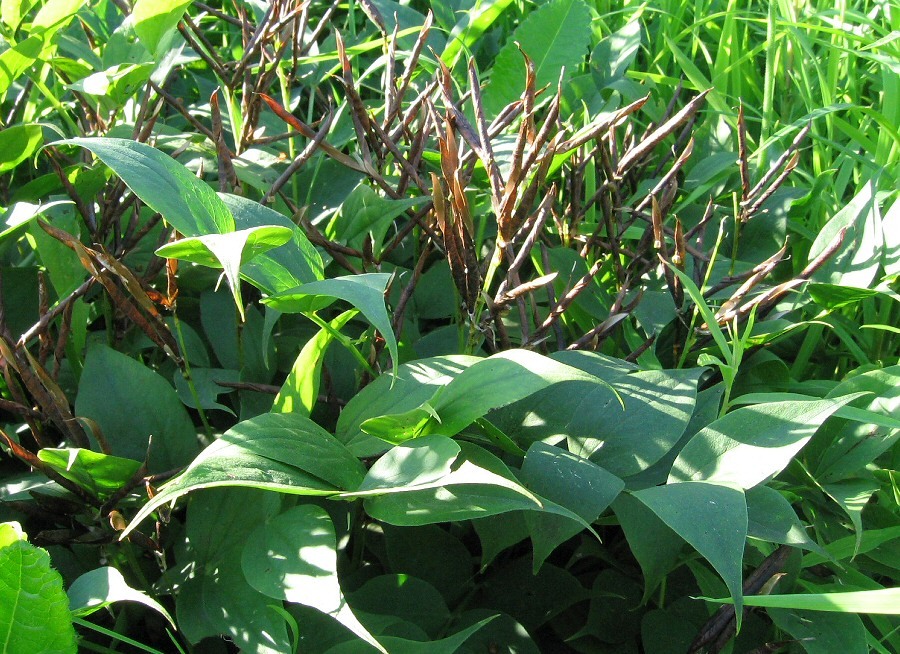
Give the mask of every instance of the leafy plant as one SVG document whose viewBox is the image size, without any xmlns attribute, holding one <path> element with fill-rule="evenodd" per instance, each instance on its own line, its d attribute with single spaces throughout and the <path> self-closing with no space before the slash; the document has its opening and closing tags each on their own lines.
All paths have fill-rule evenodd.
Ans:
<svg viewBox="0 0 900 654">
<path fill-rule="evenodd" d="M 736 4 L 714 0 L 665 8 L 597 0 L 301 3 L 41 0 L 3 3 L 0 16 L 0 210 L 0 448 L 0 556 L 7 579 L 0 634 L 9 651 L 112 651 L 122 643 L 147 652 L 507 652 L 897 651 L 897 440 L 900 435 L 898 112 L 896 10 L 883 2 Z"/>
</svg>

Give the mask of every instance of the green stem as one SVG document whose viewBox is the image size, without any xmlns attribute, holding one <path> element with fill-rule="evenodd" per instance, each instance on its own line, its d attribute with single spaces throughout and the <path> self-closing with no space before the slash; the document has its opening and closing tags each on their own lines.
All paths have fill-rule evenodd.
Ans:
<svg viewBox="0 0 900 654">
<path fill-rule="evenodd" d="M 479 332 L 478 327 L 480 315 L 484 308 L 486 295 L 491 286 L 494 277 L 502 261 L 502 248 L 499 240 L 495 245 L 494 251 L 491 259 L 482 285 L 481 290 L 476 299 L 474 310 L 470 318 L 469 330 L 465 353 L 470 355 L 474 353 L 478 346 L 478 336 Z"/>
<path fill-rule="evenodd" d="M 307 317 L 324 330 L 328 332 L 331 336 L 349 350 L 353 356 L 357 359 L 364 368 L 373 378 L 378 376 L 378 374 L 353 344 L 350 338 L 346 336 L 332 326 L 329 322 L 322 319 L 314 312 L 304 313 Z"/>
<path fill-rule="evenodd" d="M 180 321 L 177 316 L 177 312 L 173 311 L 173 319 L 179 346 L 184 364 L 184 369 L 182 375 L 188 385 L 193 400 L 195 404 L 207 438 L 213 439 L 213 431 L 201 403 L 198 391 L 196 389 L 192 374 L 182 329 Z"/>
</svg>

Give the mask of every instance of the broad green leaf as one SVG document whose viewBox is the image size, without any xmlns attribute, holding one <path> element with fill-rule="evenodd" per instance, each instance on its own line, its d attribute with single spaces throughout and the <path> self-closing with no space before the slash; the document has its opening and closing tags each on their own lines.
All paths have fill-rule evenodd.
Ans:
<svg viewBox="0 0 900 654">
<path fill-rule="evenodd" d="M 593 353 L 579 352 L 561 352 L 553 355 L 555 359 L 594 375 L 609 385 L 586 381 L 567 381 L 553 385 L 499 411 L 492 412 L 489 417 L 500 429 L 524 446 L 538 440 L 551 443 L 566 439 L 571 452 L 590 460 L 621 478 L 639 473 L 661 459 L 679 441 L 694 411 L 697 395 L 697 381 L 702 373 L 702 369 L 680 370 L 639 371 Z"/>
<path fill-rule="evenodd" d="M 589 524 L 594 522 L 624 488 L 625 482 L 588 460 L 577 456 L 559 448 L 536 442 L 531 445 L 525 457 L 519 476 L 520 480 L 533 492 L 572 511 Z M 582 525 L 557 515 L 538 512 L 527 512 L 525 517 L 534 547 L 534 567 L 535 573 L 556 547 L 581 531 Z"/>
<path fill-rule="evenodd" d="M 358 456 L 369 456 L 383 452 L 388 446 L 384 441 L 363 432 L 359 426 L 367 419 L 379 416 L 409 411 L 428 401 L 440 387 L 444 386 L 467 367 L 482 360 L 476 356 L 450 355 L 412 361 L 401 365 L 395 376 L 380 376 L 354 396 L 340 414 L 336 429 L 336 436 Z"/>
<path fill-rule="evenodd" d="M 0 95 L 6 93 L 12 83 L 31 67 L 41 54 L 44 46 L 44 40 L 40 35 L 34 34 L 14 45 L 0 54 Z"/>
<path fill-rule="evenodd" d="M 478 536 L 481 547 L 481 572 L 485 571 L 496 558 L 498 554 L 506 549 L 523 541 L 530 536 L 524 512 L 509 512 L 492 516 L 490 520 L 476 520 L 471 524 Z"/>
<path fill-rule="evenodd" d="M 183 405 L 170 384 L 155 372 L 130 357 L 102 345 L 95 345 L 89 349 L 80 381 L 75 406 L 76 415 L 92 419 L 99 425 L 114 455 L 140 461 L 148 457 L 149 445 L 149 469 L 151 473 L 166 471 L 187 464 L 198 450 L 196 431 Z"/>
<path fill-rule="evenodd" d="M 421 439 L 397 447 L 413 450 L 420 461 L 427 460 L 423 467 L 427 472 L 425 476 L 418 476 L 414 470 L 390 477 L 399 481 L 392 487 L 383 486 L 339 495 L 343 499 L 366 497 L 366 511 L 374 518 L 399 526 L 411 526 L 484 517 L 512 511 L 529 510 L 549 512 L 579 523 L 584 530 L 592 527 L 577 514 L 555 503 L 535 495 L 523 486 L 501 460 L 480 447 L 466 443 L 459 443 L 461 452 L 455 461 L 449 461 L 453 440 L 443 436 L 432 435 L 424 438 L 424 446 L 420 445 Z M 451 467 L 450 472 L 438 477 L 439 471 Z M 414 482 L 403 484 L 403 479 L 413 477 Z M 398 467 L 393 466 L 384 471 L 389 474 Z M 434 449 L 433 459 L 427 459 Z"/>
<path fill-rule="evenodd" d="M 850 518 L 856 537 L 854 552 L 854 558 L 861 544 L 863 528 L 862 521 L 862 511 L 873 495 L 880 487 L 876 481 L 867 479 L 847 479 L 842 481 L 829 484 L 822 484 L 821 489 L 837 503 Z"/>
<path fill-rule="evenodd" d="M 240 270 L 242 265 L 267 251 L 287 243 L 293 236 L 293 230 L 280 226 L 262 226 L 221 234 L 208 234 L 201 236 L 189 237 L 164 245 L 156 250 L 156 255 L 160 257 L 185 260 L 211 267 L 223 269 L 225 277 L 230 288 L 242 320 L 244 316 L 244 308 L 240 288 Z"/>
<path fill-rule="evenodd" d="M 299 313 L 318 310 L 327 306 L 338 298 L 348 302 L 358 309 L 381 334 L 387 343 L 394 367 L 394 374 L 399 363 L 397 345 L 384 299 L 384 293 L 391 276 L 385 273 L 368 273 L 327 279 L 304 284 L 291 290 L 275 294 L 264 300 L 267 305 L 286 313 Z"/>
<path fill-rule="evenodd" d="M 158 213 L 180 233 L 186 236 L 200 236 L 208 234 L 221 234 L 234 231 L 235 221 L 227 207 L 212 188 L 172 158 L 157 149 L 139 142 L 123 139 L 99 137 L 95 138 L 74 138 L 56 142 L 52 145 L 75 145 L 88 149 L 102 161 L 148 206 Z"/>
<path fill-rule="evenodd" d="M 18 522 L 13 521 L 0 523 L 0 549 L 1 549 L 19 541 L 27 541 L 27 535 Z"/>
<path fill-rule="evenodd" d="M 624 26 L 601 41 L 592 52 L 590 59 L 597 81 L 598 88 L 602 88 L 620 79 L 625 73 L 640 49 L 642 38 L 642 25 L 638 14 L 633 17 Z"/>
<path fill-rule="evenodd" d="M 534 633 L 557 616 L 576 604 L 590 598 L 591 594 L 570 571 L 549 563 L 544 564 L 536 576 L 533 572 L 530 557 L 525 555 L 495 567 L 487 574 L 480 598 L 481 605 L 506 613 L 521 624 L 530 633 Z"/>
<path fill-rule="evenodd" d="M 780 472 L 813 435 L 823 422 L 839 408 L 860 395 L 856 394 L 833 399 L 805 402 L 778 402 L 739 408 L 725 415 L 697 433 L 687 444 L 676 459 L 669 477 L 669 483 L 702 480 L 735 484 L 745 489 L 753 487 Z"/>
<path fill-rule="evenodd" d="M 459 651 L 460 647 L 472 636 L 496 617 L 492 615 L 452 635 L 441 639 L 430 641 L 420 641 L 391 636 L 382 636 L 381 640 L 392 654 L 453 654 Z M 371 645 L 366 649 L 361 649 L 359 645 L 351 642 L 342 644 L 327 650 L 326 654 L 353 654 L 357 652 L 364 652 L 371 651 Z"/>
<path fill-rule="evenodd" d="M 848 613 L 840 614 L 798 610 L 790 610 L 773 608 L 766 612 L 777 627 L 802 644 L 808 654 L 847 654 L 851 652 L 866 652 L 870 651 L 866 643 L 866 629 L 859 616 Z M 766 599 L 777 596 L 762 596 L 757 599 Z"/>
<path fill-rule="evenodd" d="M 260 522 L 270 519 L 278 513 L 281 503 L 279 495 L 243 488 L 213 489 L 193 497 L 188 509 L 185 530 L 185 547 L 180 548 L 177 572 L 181 573 L 176 598 L 176 614 L 179 630 L 194 644 L 206 637 L 226 635 L 242 650 L 262 654 L 282 654 L 291 651 L 284 619 L 272 608 L 273 600 L 261 594 L 249 585 L 241 568 L 242 549 Z"/>
<path fill-rule="evenodd" d="M 304 345 L 274 401 L 272 412 L 279 413 L 290 413 L 294 412 L 309 416 L 317 401 L 322 366 L 325 353 L 334 338 L 332 332 L 323 328 Z M 338 331 L 358 313 L 354 309 L 341 314 L 330 323 L 332 330 Z"/>
<path fill-rule="evenodd" d="M 526 350 L 508 350 L 479 361 L 469 367 L 436 391 L 431 399 L 409 412 L 384 416 L 367 420 L 360 426 L 364 431 L 390 442 L 397 443 L 433 432 L 452 436 L 491 410 L 508 405 L 556 383 L 575 380 L 604 384 L 601 380 L 578 369 Z"/>
<path fill-rule="evenodd" d="M 381 574 L 366 581 L 361 587 L 349 594 L 349 600 L 356 611 L 367 617 L 367 622 L 373 626 L 379 618 L 401 621 L 413 625 L 421 633 L 430 638 L 435 637 L 450 620 L 451 613 L 439 592 L 431 585 L 422 580 L 402 574 Z"/>
<path fill-rule="evenodd" d="M 824 308 L 832 310 L 861 303 L 870 298 L 876 297 L 889 298 L 900 302 L 900 296 L 886 288 L 878 289 L 852 287 L 844 284 L 839 285 L 819 283 L 808 283 L 806 289 L 815 303 Z"/>
<path fill-rule="evenodd" d="M 356 492 L 386 490 L 397 488 L 422 486 L 447 477 L 451 473 L 451 468 L 461 451 L 460 446 L 454 441 L 444 436 L 432 435 L 407 443 L 397 445 L 382 456 L 373 464 L 358 488 Z"/>
<path fill-rule="evenodd" d="M 851 559 L 857 555 L 871 551 L 895 539 L 900 538 L 900 525 L 879 529 L 868 528 L 862 531 L 861 544 L 855 534 L 834 541 L 824 546 L 826 554 L 812 553 L 805 555 L 803 559 L 803 568 L 814 566 L 833 560 L 843 561 Z"/>
<path fill-rule="evenodd" d="M 187 406 L 193 408 L 214 409 L 221 410 L 234 415 L 234 413 L 229 407 L 218 402 L 218 395 L 234 392 L 235 389 L 219 385 L 215 382 L 241 382 L 239 371 L 220 368 L 207 368 L 192 366 L 190 370 L 190 382 L 178 371 L 174 373 L 174 380 L 175 388 L 180 400 Z M 182 330 L 186 326 L 182 325 Z"/>
<path fill-rule="evenodd" d="M 50 558 L 46 551 L 28 543 L 18 523 L 3 523 L 0 527 L 0 650 L 6 654 L 33 654 L 38 651 L 56 654 L 74 654 L 76 650 L 76 636 L 69 612 L 68 600 L 63 589 L 63 580 L 59 573 L 51 567 Z"/>
<path fill-rule="evenodd" d="M 441 59 L 448 67 L 453 68 L 461 55 L 471 49 L 478 41 L 483 34 L 492 27 L 502 13 L 512 4 L 512 0 L 485 0 L 468 10 L 460 13 L 459 21 L 452 29 L 448 37 L 446 47 L 441 55 Z"/>
<path fill-rule="evenodd" d="M 145 593 L 130 587 L 117 569 L 112 567 L 102 567 L 83 574 L 74 581 L 68 591 L 69 603 L 73 616 L 81 617 L 89 615 L 116 602 L 123 601 L 130 601 L 140 603 L 160 613 L 169 623 L 172 627 L 176 628 L 175 622 L 164 607 Z"/>
<path fill-rule="evenodd" d="M 100 499 L 105 499 L 128 483 L 141 466 L 140 461 L 113 456 L 79 448 L 42 448 L 38 453 L 38 458 L 62 476 L 72 481 Z"/>
<path fill-rule="evenodd" d="M 742 565 L 744 546 L 748 529 L 747 507 L 743 491 L 737 487 L 703 481 L 689 481 L 635 491 L 633 495 L 707 560 L 726 583 L 736 608 L 738 630 L 740 626 L 742 611 Z"/>
<path fill-rule="evenodd" d="M 828 393 L 829 397 L 862 392 L 871 394 L 854 401 L 855 406 L 846 406 L 837 415 L 848 420 L 830 420 L 813 441 L 809 459 L 814 476 L 821 483 L 832 483 L 857 474 L 883 453 L 889 451 L 900 438 L 900 366 L 895 365 L 882 369 L 870 370 L 848 378 Z"/>
<path fill-rule="evenodd" d="M 326 236 L 343 244 L 361 249 L 366 238 L 371 236 L 373 251 L 376 257 L 380 256 L 385 236 L 393 221 L 409 208 L 419 205 L 428 200 L 427 197 L 396 199 L 389 199 L 381 196 L 367 184 L 361 184 L 345 199 L 340 212 L 330 223 L 326 232 Z"/>
<path fill-rule="evenodd" d="M 17 124 L 6 128 L 0 131 L 0 174 L 13 169 L 32 155 L 41 145 L 43 141 L 42 126 L 35 124 Z"/>
<path fill-rule="evenodd" d="M 823 593 L 802 593 L 782 595 L 745 596 L 745 605 L 770 608 L 791 609 L 820 612 L 855 613 L 900 615 L 900 588 L 886 588 L 877 590 L 855 591 L 839 591 Z M 729 598 L 719 599 L 704 598 L 707 602 L 732 603 Z"/>
<path fill-rule="evenodd" d="M 285 216 L 255 201 L 237 195 L 218 193 L 220 198 L 231 212 L 234 218 L 236 229 L 243 229 L 271 225 L 283 226 L 292 229 L 293 237 L 290 241 L 251 260 L 242 267 L 243 275 L 255 285 L 270 294 L 292 289 L 301 284 L 322 279 L 324 275 L 324 267 L 321 256 L 300 228 Z"/>
<path fill-rule="evenodd" d="M 781 493 L 765 485 L 760 485 L 746 491 L 746 496 L 748 515 L 748 536 L 770 542 L 795 546 L 827 555 L 824 549 L 810 538 L 790 504 Z"/>
<path fill-rule="evenodd" d="M 0 19 L 6 28 L 12 31 L 16 30 L 22 20 L 26 15 L 32 5 L 34 0 L 3 0 L 0 4 Z"/>
<path fill-rule="evenodd" d="M 492 67 L 490 81 L 483 93 L 483 101 L 486 113 L 490 116 L 496 116 L 505 105 L 520 98 L 525 85 L 525 66 L 519 47 L 531 60 L 535 66 L 536 84 L 537 90 L 549 84 L 553 89 L 559 81 L 561 71 L 565 70 L 568 75 L 579 68 L 587 54 L 591 35 L 589 7 L 581 0 L 553 0 L 530 12 L 507 39 Z"/>
<path fill-rule="evenodd" d="M 808 260 L 813 262 L 833 241 L 842 229 L 847 229 L 841 246 L 812 276 L 813 281 L 867 289 L 872 283 L 878 271 L 883 252 L 883 236 L 874 183 L 870 180 L 845 207 L 835 214 L 819 232 L 810 249 Z"/>
<path fill-rule="evenodd" d="M 41 7 L 30 24 L 32 33 L 40 33 L 55 32 L 60 29 L 72 19 L 77 11 L 85 4 L 85 0 L 48 0 Z"/>
<path fill-rule="evenodd" d="M 648 507 L 629 493 L 621 493 L 614 501 L 612 507 L 621 526 L 631 551 L 640 566 L 644 580 L 644 591 L 641 604 L 645 604 L 658 586 L 675 567 L 685 542 L 679 535 L 664 522 Z"/>
<path fill-rule="evenodd" d="M 467 546 L 444 526 L 430 525 L 415 527 L 397 527 L 382 523 L 386 551 L 391 570 L 397 573 L 410 575 L 427 582 L 439 591 L 449 605 L 455 605 L 474 588 L 473 577 L 475 570 L 472 554 Z M 434 552 L 441 552 L 439 557 L 432 556 Z"/>
<path fill-rule="evenodd" d="M 157 53 L 158 47 L 168 33 L 174 30 L 192 1 L 190 0 L 137 0 L 132 11 L 132 18 L 134 29 L 141 41 L 150 53 Z"/>
<path fill-rule="evenodd" d="M 201 452 L 184 473 L 162 488 L 158 494 L 141 509 L 123 533 L 123 537 L 158 507 L 197 489 L 217 487 L 240 486 L 271 490 L 298 495 L 331 495 L 345 489 L 358 487 L 365 474 L 363 465 L 330 434 L 304 416 L 297 414 L 264 414 L 238 424 Z"/>
<path fill-rule="evenodd" d="M 361 638 L 381 651 L 385 651 L 357 619 L 347 605 L 339 584 L 337 569 L 337 546 L 334 526 L 324 509 L 311 505 L 300 505 L 259 524 L 254 532 L 250 534 L 242 552 L 241 565 L 248 583 L 259 592 L 269 597 L 310 606 L 333 616 Z"/>
</svg>

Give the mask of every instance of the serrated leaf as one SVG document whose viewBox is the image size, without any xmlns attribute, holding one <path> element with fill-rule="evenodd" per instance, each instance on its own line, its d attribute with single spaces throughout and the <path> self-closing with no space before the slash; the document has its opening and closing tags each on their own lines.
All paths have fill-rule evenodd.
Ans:
<svg viewBox="0 0 900 654">
<path fill-rule="evenodd" d="M 0 533 L 0 542 L 5 541 L 5 545 L 0 546 L 0 649 L 6 654 L 32 654 L 36 652 L 45 652 L 49 654 L 74 654 L 76 650 L 76 636 L 69 611 L 68 600 L 64 591 L 62 577 L 51 566 L 50 558 L 46 551 L 27 542 L 15 524 L 4 523 L 4 531 Z"/>
</svg>

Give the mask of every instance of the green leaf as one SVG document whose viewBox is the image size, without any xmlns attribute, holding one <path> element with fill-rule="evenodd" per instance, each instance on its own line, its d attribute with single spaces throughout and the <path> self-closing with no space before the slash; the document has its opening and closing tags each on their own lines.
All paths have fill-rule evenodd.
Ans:
<svg viewBox="0 0 900 654">
<path fill-rule="evenodd" d="M 214 409 L 221 410 L 234 415 L 233 411 L 228 406 L 218 403 L 218 395 L 234 392 L 234 388 L 220 386 L 215 382 L 241 382 L 239 371 L 219 368 L 204 368 L 192 366 L 190 370 L 191 381 L 194 391 L 180 371 L 174 372 L 174 382 L 177 394 L 182 402 L 187 406 L 193 408 Z M 193 396 L 196 391 L 196 398 Z M 182 325 L 182 330 L 186 326 Z"/>
<path fill-rule="evenodd" d="M 27 38 L 11 47 L 0 54 L 0 94 L 6 93 L 12 83 L 31 67 L 41 54 L 44 46 L 44 40 L 40 34 L 32 34 Z"/>
<path fill-rule="evenodd" d="M 624 488 L 625 484 L 622 480 L 589 461 L 559 448 L 536 442 L 531 445 L 525 457 L 519 477 L 529 490 L 566 508 L 578 515 L 589 524 L 594 522 Z M 534 546 L 534 572 L 538 570 L 555 548 L 582 530 L 582 525 L 557 515 L 539 512 L 527 512 L 525 517 Z"/>
<path fill-rule="evenodd" d="M 72 481 L 100 499 L 106 499 L 130 481 L 141 466 L 140 461 L 103 454 L 80 448 L 42 448 L 38 453 L 38 458 L 62 476 Z"/>
<path fill-rule="evenodd" d="M 71 20 L 79 9 L 85 4 L 85 0 L 48 0 L 42 6 L 32 21 L 31 26 L 32 32 L 45 33 L 50 31 L 55 32 L 59 30 Z"/>
<path fill-rule="evenodd" d="M 889 451 L 900 438 L 900 366 L 894 366 L 867 371 L 844 380 L 827 394 L 831 397 L 861 392 L 870 394 L 854 401 L 855 406 L 845 406 L 837 415 L 848 420 L 832 420 L 823 427 L 811 444 L 810 461 L 814 477 L 821 483 L 832 483 L 857 474 L 883 453 Z"/>
<path fill-rule="evenodd" d="M 230 486 L 242 486 L 302 495 L 332 495 L 341 490 L 358 487 L 365 476 L 365 467 L 330 434 L 304 416 L 296 414 L 264 414 L 238 424 L 201 452 L 184 473 L 162 488 L 158 494 L 141 509 L 123 533 L 123 537 L 158 507 L 197 489 Z"/>
<path fill-rule="evenodd" d="M 809 440 L 826 419 L 840 407 L 861 395 L 855 394 L 833 399 L 805 402 L 776 402 L 739 408 L 729 413 L 698 432 L 687 444 L 676 459 L 669 477 L 669 483 L 692 480 L 703 480 L 735 484 L 745 489 L 753 487 L 780 472 Z"/>
<path fill-rule="evenodd" d="M 241 567 L 242 549 L 260 522 L 270 519 L 279 512 L 281 501 L 278 495 L 242 488 L 213 489 L 193 497 L 188 508 L 185 530 L 185 547 L 177 548 L 179 567 L 174 572 L 179 573 L 176 612 L 179 629 L 193 644 L 209 636 L 228 635 L 241 650 L 263 654 L 283 654 L 290 651 L 285 621 L 272 607 L 273 601 L 249 586 Z"/>
<path fill-rule="evenodd" d="M 196 431 L 184 407 L 170 384 L 158 374 L 131 358 L 105 346 L 95 345 L 89 349 L 80 381 L 75 405 L 76 415 L 92 419 L 99 425 L 114 455 L 140 461 L 147 457 L 149 444 L 149 469 L 151 473 L 166 471 L 187 464 L 197 452 Z"/>
<path fill-rule="evenodd" d="M 451 473 L 451 468 L 461 451 L 459 444 L 448 437 L 433 435 L 395 446 L 374 463 L 359 486 L 357 492 L 384 490 L 406 487 L 422 486 L 447 477 Z"/>
<path fill-rule="evenodd" d="M 117 569 L 112 567 L 102 567 L 83 574 L 74 581 L 70 587 L 68 593 L 69 603 L 73 616 L 81 617 L 89 615 L 118 601 L 130 601 L 140 603 L 160 613 L 169 622 L 172 627 L 176 628 L 175 622 L 163 606 L 145 593 L 130 587 Z"/>
<path fill-rule="evenodd" d="M 304 345 L 274 401 L 272 412 L 279 413 L 290 413 L 295 412 L 309 417 L 317 401 L 321 372 L 325 353 L 334 338 L 332 330 L 337 332 L 358 313 L 354 309 L 341 314 L 330 323 L 331 330 L 322 329 Z"/>
<path fill-rule="evenodd" d="M 860 288 L 868 288 L 876 277 L 883 254 L 883 237 L 876 196 L 874 182 L 869 181 L 846 206 L 836 213 L 819 232 L 810 249 L 808 261 L 816 259 L 833 241 L 842 229 L 847 230 L 840 248 L 811 276 L 813 281 Z"/>
<path fill-rule="evenodd" d="M 358 620 L 347 605 L 339 584 L 337 569 L 337 547 L 334 526 L 325 509 L 311 505 L 300 505 L 260 523 L 244 545 L 241 560 L 242 569 L 249 584 L 259 592 L 269 597 L 310 606 L 332 616 L 361 638 L 381 651 L 385 651 Z"/>
<path fill-rule="evenodd" d="M 411 411 L 370 419 L 361 424 L 361 428 L 366 432 L 390 442 L 397 443 L 433 432 L 452 436 L 491 410 L 508 405 L 556 383 L 575 380 L 606 384 L 595 377 L 578 369 L 526 350 L 508 350 L 479 361 L 469 367 L 436 391 L 432 398 Z"/>
<path fill-rule="evenodd" d="M 394 636 L 382 636 L 381 639 L 392 654 L 453 654 L 459 651 L 460 647 L 473 635 L 497 616 L 490 616 L 475 624 L 444 638 L 431 641 L 421 641 L 406 639 Z M 338 645 L 328 650 L 326 654 L 350 654 L 371 651 L 366 649 L 360 649 L 357 644 L 352 642 Z"/>
<path fill-rule="evenodd" d="M 500 428 L 520 443 L 537 441 L 552 442 L 566 439 L 570 451 L 592 461 L 617 476 L 626 477 L 639 473 L 659 460 L 674 447 L 685 430 L 696 405 L 697 385 L 702 369 L 641 371 L 626 367 L 596 353 L 574 352 L 555 353 L 553 358 L 591 374 L 606 382 L 568 381 L 553 385 L 501 410 L 491 413 L 489 417 Z"/>
<path fill-rule="evenodd" d="M 876 481 L 867 479 L 849 479 L 834 483 L 821 485 L 822 490 L 837 503 L 850 518 L 856 537 L 854 552 L 855 557 L 861 544 L 863 531 L 862 518 L 862 511 L 873 495 L 880 487 Z"/>
<path fill-rule="evenodd" d="M 477 44 L 482 35 L 493 26 L 503 12 L 512 4 L 512 0 L 485 0 L 467 11 L 461 12 L 459 20 L 449 34 L 446 47 L 441 55 L 441 59 L 448 67 L 453 68 L 461 55 Z"/>
<path fill-rule="evenodd" d="M 525 85 L 525 65 L 516 43 L 534 64 L 537 90 L 548 84 L 555 89 L 564 68 L 568 75 L 579 68 L 587 53 L 591 36 L 591 18 L 589 9 L 583 0 L 552 0 L 528 14 L 506 41 L 496 59 L 492 68 L 490 80 L 483 93 L 484 108 L 488 116 L 495 116 L 509 103 L 520 97 Z"/>
<path fill-rule="evenodd" d="M 287 243 L 293 236 L 293 230 L 283 226 L 262 226 L 221 234 L 208 234 L 201 236 L 185 238 L 158 248 L 155 253 L 159 257 L 185 260 L 215 268 L 222 268 L 242 319 L 244 319 L 244 308 L 240 290 L 240 270 L 242 265 L 267 251 Z"/>
<path fill-rule="evenodd" d="M 49 654 L 74 654 L 76 650 L 76 636 L 69 612 L 67 597 L 63 589 L 63 580 L 59 573 L 51 567 L 50 558 L 46 551 L 28 543 L 18 523 L 3 523 L 0 527 L 0 649 L 6 654 L 32 654 L 36 652 L 45 652 Z"/>
<path fill-rule="evenodd" d="M 654 591 L 676 565 L 685 541 L 649 508 L 640 501 L 628 493 L 621 493 L 615 500 L 612 507 L 619 521 L 631 551 L 640 566 L 644 580 L 644 591 L 641 603 L 645 604 Z"/>
<path fill-rule="evenodd" d="M 767 612 L 777 627 L 801 643 L 808 654 L 845 654 L 853 652 L 866 652 L 870 651 L 866 641 L 866 629 L 859 616 L 851 614 L 819 613 L 811 611 L 772 609 Z"/>
<path fill-rule="evenodd" d="M 400 365 L 395 376 L 380 376 L 354 396 L 339 415 L 335 435 L 358 456 L 369 456 L 382 453 L 388 447 L 385 441 L 364 433 L 359 426 L 369 418 L 409 411 L 428 401 L 440 387 L 444 386 L 467 367 L 481 360 L 477 357 L 462 355 L 449 356 L 421 359 Z"/>
<path fill-rule="evenodd" d="M 155 148 L 139 142 L 123 139 L 97 137 L 93 138 L 74 138 L 56 142 L 52 145 L 75 145 L 88 149 L 100 159 L 148 206 L 158 213 L 180 233 L 186 236 L 199 236 L 209 234 L 221 234 L 234 231 L 235 225 L 234 219 L 227 207 L 208 184 L 202 181 L 175 160 Z"/>
<path fill-rule="evenodd" d="M 790 504 L 781 493 L 765 485 L 761 485 L 745 491 L 748 514 L 748 536 L 770 542 L 801 547 L 827 556 L 826 551 L 810 538 Z"/>
<path fill-rule="evenodd" d="M 132 14 L 133 27 L 139 38 L 150 53 L 157 53 L 158 47 L 165 37 L 174 30 L 191 3 L 191 0 L 137 0 L 133 7 Z"/>
<path fill-rule="evenodd" d="M 286 313 L 299 313 L 318 310 L 327 306 L 337 299 L 345 300 L 358 309 L 381 334 L 387 343 L 394 367 L 394 374 L 399 361 L 397 345 L 384 299 L 384 293 L 391 276 L 385 273 L 370 273 L 328 279 L 304 284 L 289 291 L 278 293 L 264 300 L 267 305 Z"/>
<path fill-rule="evenodd" d="M 900 615 L 900 588 L 887 588 L 875 590 L 816 593 L 804 593 L 781 595 L 745 596 L 745 605 L 770 608 L 793 609 L 816 612 L 860 613 L 875 614 Z M 719 603 L 731 603 L 730 598 L 721 599 L 701 598 L 707 601 Z"/>
<path fill-rule="evenodd" d="M 41 146 L 43 139 L 42 126 L 34 124 L 17 124 L 6 128 L 0 131 L 0 174 L 13 169 L 32 155 Z"/>
<path fill-rule="evenodd" d="M 738 487 L 702 481 L 691 481 L 654 487 L 634 492 L 633 495 L 706 559 L 725 581 L 736 608 L 738 630 L 740 626 L 742 612 L 742 560 L 748 525 L 747 507 L 743 491 Z"/>
<path fill-rule="evenodd" d="M 361 250 L 367 236 L 371 236 L 373 253 L 376 257 L 380 257 L 385 236 L 393 221 L 408 209 L 426 202 L 428 197 L 393 199 L 384 198 L 366 184 L 359 184 L 344 201 L 339 214 L 331 221 L 326 232 L 326 236 L 341 243 Z"/>
<path fill-rule="evenodd" d="M 292 229 L 294 235 L 290 241 L 247 262 L 242 268 L 243 275 L 259 288 L 270 294 L 290 290 L 304 283 L 322 279 L 324 274 L 324 267 L 321 256 L 300 228 L 287 217 L 255 201 L 237 195 L 218 193 L 220 198 L 231 212 L 237 229 L 274 225 L 286 227 Z"/>
</svg>

